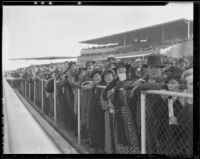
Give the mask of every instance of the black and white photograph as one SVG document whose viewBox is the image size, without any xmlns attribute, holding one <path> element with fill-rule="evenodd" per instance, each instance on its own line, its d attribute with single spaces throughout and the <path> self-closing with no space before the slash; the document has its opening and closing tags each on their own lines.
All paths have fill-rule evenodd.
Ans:
<svg viewBox="0 0 200 159">
<path fill-rule="evenodd" d="M 29 5 L 5 3 L 2 7 L 3 11 L 2 20 L 2 89 L 3 95 L 2 102 L 3 124 L 3 154 L 67 154 L 105 154 L 133 154 L 140 155 L 145 154 L 149 155 L 153 154 L 176 157 L 190 157 L 194 156 L 193 107 L 193 42 L 194 2 L 169 2 L 159 5 L 115 5 L 114 1 L 112 5 L 82 5 L 82 1 L 72 5 L 55 5 L 55 1 L 45 2 L 36 1 Z"/>
</svg>

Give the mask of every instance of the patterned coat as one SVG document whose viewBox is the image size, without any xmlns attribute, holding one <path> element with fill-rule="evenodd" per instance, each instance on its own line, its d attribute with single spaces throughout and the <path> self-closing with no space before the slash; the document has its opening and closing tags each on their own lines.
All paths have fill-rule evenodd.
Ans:
<svg viewBox="0 0 200 159">
<path fill-rule="evenodd" d="M 121 90 L 120 88 L 123 88 L 129 81 L 127 80 L 123 83 L 122 83 L 118 81 L 120 80 L 116 79 L 104 90 L 103 94 L 103 98 L 104 100 L 108 100 L 107 95 L 107 91 L 113 88 L 115 89 L 115 91 L 113 95 L 113 100 L 111 101 L 114 106 L 114 131 L 115 149 L 116 153 L 125 154 L 136 154 L 140 153 L 139 143 L 135 124 L 132 119 L 132 115 L 128 101 L 126 92 L 127 88 Z"/>
</svg>

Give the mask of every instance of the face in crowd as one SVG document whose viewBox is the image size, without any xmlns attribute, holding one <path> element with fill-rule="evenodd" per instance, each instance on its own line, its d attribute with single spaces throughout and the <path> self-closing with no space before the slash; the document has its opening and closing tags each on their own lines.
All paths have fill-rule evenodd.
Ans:
<svg viewBox="0 0 200 159">
<path fill-rule="evenodd" d="M 51 76 L 53 78 L 57 77 L 56 76 L 54 72 L 53 72 Z"/>
<path fill-rule="evenodd" d="M 100 69 L 103 73 L 105 71 L 105 67 L 100 67 Z"/>
<path fill-rule="evenodd" d="M 71 72 L 74 72 L 76 68 L 76 66 L 77 65 L 73 64 L 70 69 L 73 71 Z"/>
<path fill-rule="evenodd" d="M 100 66 L 99 65 L 95 65 L 94 68 L 95 69 L 100 69 Z"/>
<path fill-rule="evenodd" d="M 100 83 L 102 79 L 100 74 L 98 73 L 97 73 L 93 75 L 93 81 L 95 85 Z"/>
<path fill-rule="evenodd" d="M 187 90 L 191 93 L 193 93 L 193 70 L 191 67 L 191 69 L 184 71 L 181 78 L 182 78 L 183 82 L 184 85 Z"/>
<path fill-rule="evenodd" d="M 193 75 L 192 74 L 188 76 L 185 78 L 186 83 L 186 87 L 189 91 L 189 92 L 193 93 Z"/>
<path fill-rule="evenodd" d="M 113 69 L 112 70 L 115 68 L 115 64 L 113 62 L 111 65 L 110 63 L 109 69 Z"/>
<path fill-rule="evenodd" d="M 155 78 L 163 76 L 162 75 L 162 68 L 160 67 L 152 66 L 148 66 L 148 69 L 147 69 L 149 77 L 154 79 Z"/>
<path fill-rule="evenodd" d="M 87 70 L 90 72 L 92 72 L 94 68 L 94 67 L 93 63 L 89 63 L 87 67 Z"/>
<path fill-rule="evenodd" d="M 107 84 L 113 81 L 113 77 L 112 73 L 108 73 L 104 75 L 104 80 Z"/>
<path fill-rule="evenodd" d="M 86 75 L 85 71 L 83 69 L 78 76 L 79 80 L 83 80 L 85 75 Z"/>
<path fill-rule="evenodd" d="M 169 91 L 176 92 L 180 92 L 180 89 L 181 85 L 180 81 L 179 81 L 175 79 L 170 79 L 167 83 L 167 84 Z"/>
<path fill-rule="evenodd" d="M 117 68 L 117 75 L 120 81 L 122 81 L 126 80 L 126 67 L 124 66 L 119 66 L 121 67 Z"/>
</svg>

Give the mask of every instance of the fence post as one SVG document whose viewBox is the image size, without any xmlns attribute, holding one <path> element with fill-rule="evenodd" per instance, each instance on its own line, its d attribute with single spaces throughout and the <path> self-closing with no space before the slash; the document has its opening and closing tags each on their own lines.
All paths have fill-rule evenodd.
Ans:
<svg viewBox="0 0 200 159">
<path fill-rule="evenodd" d="M 34 80 L 34 106 L 36 103 L 36 80 Z"/>
<path fill-rule="evenodd" d="M 57 118 L 56 105 L 56 92 L 57 94 L 56 89 L 56 79 L 54 79 L 54 121 L 56 124 Z"/>
<path fill-rule="evenodd" d="M 43 82 L 44 82 L 42 78 L 41 81 L 41 103 L 42 113 L 44 110 L 44 106 L 43 93 L 43 86 L 44 86 Z"/>
<path fill-rule="evenodd" d="M 81 127 L 80 114 L 80 90 L 78 87 L 78 143 L 80 146 L 81 142 Z"/>
<path fill-rule="evenodd" d="M 29 101 L 30 99 L 31 95 L 30 97 L 31 92 L 30 88 L 31 90 L 31 84 L 29 82 Z"/>
<path fill-rule="evenodd" d="M 146 154 L 146 119 L 145 114 L 146 116 L 145 111 L 145 105 L 146 107 L 145 103 L 146 99 L 146 94 L 142 92 L 141 95 L 141 152 L 142 154 Z"/>
<path fill-rule="evenodd" d="M 26 98 L 26 80 L 25 78 L 24 85 L 25 83 L 24 89 L 25 87 L 24 95 Z"/>
</svg>

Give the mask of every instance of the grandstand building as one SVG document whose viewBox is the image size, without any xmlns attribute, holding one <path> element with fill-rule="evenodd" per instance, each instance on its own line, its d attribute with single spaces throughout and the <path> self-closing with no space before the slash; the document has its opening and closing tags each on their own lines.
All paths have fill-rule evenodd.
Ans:
<svg viewBox="0 0 200 159">
<path fill-rule="evenodd" d="M 93 45 L 93 48 L 83 48 L 80 53 L 80 55 L 77 60 L 78 65 L 84 65 L 87 60 L 103 61 L 111 54 L 118 58 L 124 59 L 128 59 L 138 57 L 144 57 L 152 53 L 161 53 L 163 49 L 167 48 L 171 46 L 179 44 L 179 47 L 186 44 L 192 54 L 193 50 L 192 49 L 193 35 L 193 21 L 188 20 L 184 19 L 179 19 L 177 20 L 168 22 L 160 24 L 134 30 L 120 33 L 93 39 L 80 42 L 80 43 Z"/>
</svg>

